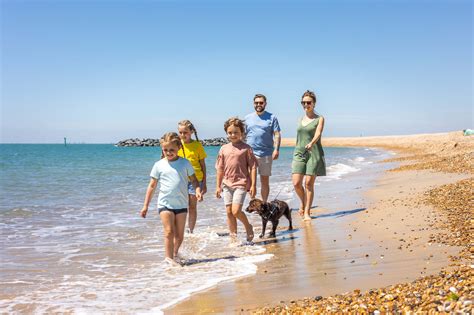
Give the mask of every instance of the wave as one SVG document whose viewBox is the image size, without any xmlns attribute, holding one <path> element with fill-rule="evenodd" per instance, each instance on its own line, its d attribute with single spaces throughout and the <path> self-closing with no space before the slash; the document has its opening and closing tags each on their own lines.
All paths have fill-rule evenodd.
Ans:
<svg viewBox="0 0 474 315">
<path fill-rule="evenodd" d="M 173 299 L 157 307 L 152 309 L 148 312 L 140 312 L 140 314 L 162 314 L 164 309 L 168 308 L 186 299 L 194 293 L 211 288 L 221 283 L 252 275 L 256 273 L 258 268 L 255 264 L 269 259 L 273 257 L 273 254 L 263 254 L 261 255 L 249 256 L 231 259 L 228 260 L 228 268 L 230 268 L 237 272 L 237 274 L 226 276 L 220 276 L 206 277 L 202 277 L 206 279 L 200 279 L 194 278 L 195 287 L 188 288 L 187 290 L 181 290 L 181 294 Z M 222 265 L 226 263 L 224 258 L 208 264 L 207 268 L 210 270 L 214 270 L 215 268 L 222 269 Z"/>
<path fill-rule="evenodd" d="M 358 168 L 345 164 L 341 163 L 337 163 L 337 164 L 327 167 L 327 173 L 326 180 L 337 180 L 341 179 L 342 176 L 347 174 L 360 171 L 360 168 Z"/>
<path fill-rule="evenodd" d="M 132 258 L 113 247 L 102 254 L 91 248 L 85 248 L 83 244 L 78 248 L 72 248 L 64 251 L 56 265 L 63 271 L 56 276 L 38 275 L 29 279 L 8 279 L 11 281 L 28 286 L 28 293 L 19 294 L 9 300 L 0 301 L 0 308 L 12 311 L 20 305 L 30 305 L 36 313 L 51 312 L 82 313 L 87 314 L 99 312 L 104 313 L 115 312 L 119 310 L 128 310 L 132 313 L 149 314 L 156 314 L 200 291 L 208 289 L 220 283 L 252 275 L 258 271 L 257 263 L 270 259 L 274 255 L 265 253 L 266 249 L 262 246 L 244 246 L 240 243 L 229 244 L 229 238 L 220 236 L 223 226 L 206 228 L 193 234 L 186 234 L 180 253 L 184 267 L 171 268 L 161 262 L 163 258 L 162 248 L 150 248 L 139 241 L 143 249 Z M 42 252 L 59 252 L 66 244 L 43 246 Z M 45 277 L 49 277 L 50 285 L 48 290 L 37 290 L 45 282 Z M 244 232 L 238 236 L 245 239 Z M 139 248 L 136 243 L 133 248 Z"/>
<path fill-rule="evenodd" d="M 11 208 L 13 209 L 3 210 L 5 211 L 0 211 L 0 217 L 3 218 L 7 219 L 22 218 L 26 218 L 30 217 L 34 215 L 34 211 L 30 209 L 26 208 Z"/>
</svg>

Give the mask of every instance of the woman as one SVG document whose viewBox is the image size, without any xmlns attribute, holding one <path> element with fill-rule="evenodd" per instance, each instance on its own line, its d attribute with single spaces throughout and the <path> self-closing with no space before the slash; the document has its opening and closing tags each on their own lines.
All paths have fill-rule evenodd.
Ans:
<svg viewBox="0 0 474 315">
<path fill-rule="evenodd" d="M 307 90 L 302 97 L 301 104 L 305 112 L 298 125 L 297 132 L 297 139 L 292 162 L 292 179 L 295 190 L 300 202 L 299 215 L 304 216 L 303 221 L 311 221 L 310 211 L 314 195 L 314 183 L 317 176 L 326 176 L 326 169 L 323 149 L 321 143 L 321 137 L 324 126 L 324 118 L 315 113 L 314 109 L 316 104 L 316 96 L 314 92 Z M 304 180 L 304 188 L 303 185 L 303 178 Z"/>
</svg>

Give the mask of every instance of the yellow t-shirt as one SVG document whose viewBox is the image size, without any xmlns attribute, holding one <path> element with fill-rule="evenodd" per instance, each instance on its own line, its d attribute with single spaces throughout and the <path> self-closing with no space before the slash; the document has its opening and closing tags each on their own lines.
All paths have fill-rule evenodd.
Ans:
<svg viewBox="0 0 474 315">
<path fill-rule="evenodd" d="M 190 162 L 194 169 L 196 177 L 198 181 L 202 181 L 204 175 L 200 165 L 199 160 L 206 159 L 207 155 L 202 145 L 199 141 L 194 140 L 189 143 L 182 142 L 184 148 L 185 156 L 183 154 L 183 150 L 179 150 L 178 153 L 179 156 L 185 158 Z"/>
</svg>

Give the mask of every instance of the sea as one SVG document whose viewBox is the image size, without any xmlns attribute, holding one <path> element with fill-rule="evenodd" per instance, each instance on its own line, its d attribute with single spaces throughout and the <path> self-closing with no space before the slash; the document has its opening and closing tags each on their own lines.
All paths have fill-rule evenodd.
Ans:
<svg viewBox="0 0 474 315">
<path fill-rule="evenodd" d="M 225 281 L 230 281 L 255 274 L 261 263 L 274 257 L 261 245 L 249 245 L 245 243 L 245 232 L 240 222 L 238 228 L 240 242 L 233 243 L 229 241 L 223 200 L 214 198 L 216 174 L 214 167 L 219 147 L 205 147 L 207 155 L 208 192 L 198 207 L 197 225 L 193 234 L 186 233 L 180 253 L 184 260 L 184 267 L 171 267 L 163 262 L 164 252 L 163 228 L 156 209 L 156 194 L 153 199 L 146 220 L 139 216 L 153 163 L 161 158 L 160 147 L 116 147 L 112 144 L 0 144 L 0 313 L 73 313 L 78 314 L 105 313 L 156 314 L 197 292 L 205 290 Z M 328 174 L 316 180 L 314 206 L 337 212 L 342 210 L 355 211 L 360 208 L 362 192 L 373 186 L 378 175 L 386 169 L 381 160 L 391 156 L 390 152 L 369 148 L 324 148 Z M 274 161 L 270 197 L 286 201 L 295 209 L 292 216 L 297 217 L 298 206 L 291 180 L 291 163 L 293 148 L 282 148 L 279 159 Z M 255 228 L 261 225 L 259 216 L 247 214 Z M 287 222 L 283 218 L 280 223 L 283 227 Z M 247 196 L 244 209 L 250 200 Z"/>
</svg>

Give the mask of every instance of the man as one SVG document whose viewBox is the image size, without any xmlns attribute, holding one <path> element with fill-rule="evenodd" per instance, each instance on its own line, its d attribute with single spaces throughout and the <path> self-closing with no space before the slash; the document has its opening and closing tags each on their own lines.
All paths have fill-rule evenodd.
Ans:
<svg viewBox="0 0 474 315">
<path fill-rule="evenodd" d="M 264 202 L 268 202 L 269 190 L 269 178 L 271 175 L 272 161 L 278 159 L 281 139 L 280 128 L 277 118 L 272 114 L 266 111 L 265 110 L 267 104 L 265 95 L 257 94 L 254 97 L 254 106 L 255 112 L 249 114 L 245 117 L 245 121 L 247 130 L 247 143 L 251 146 L 258 161 L 258 171 L 260 175 L 261 189 L 261 196 Z"/>
</svg>

